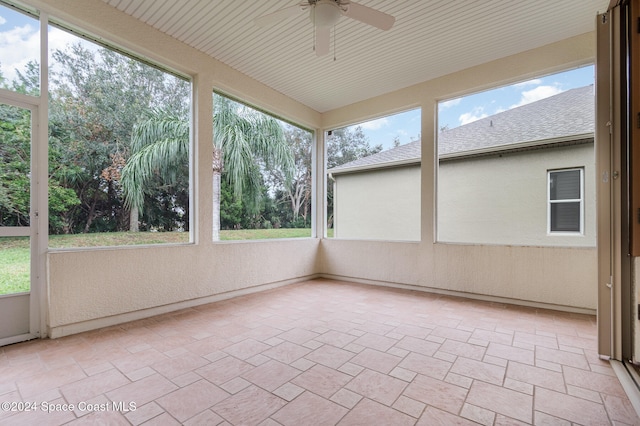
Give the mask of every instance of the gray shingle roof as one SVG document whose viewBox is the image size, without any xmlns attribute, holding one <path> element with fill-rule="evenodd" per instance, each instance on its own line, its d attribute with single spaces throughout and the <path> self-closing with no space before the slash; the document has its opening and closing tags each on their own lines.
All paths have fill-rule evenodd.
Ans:
<svg viewBox="0 0 640 426">
<path fill-rule="evenodd" d="M 451 129 L 440 132 L 438 136 L 438 152 L 439 156 L 484 150 L 500 150 L 516 144 L 541 142 L 539 144 L 548 143 L 558 139 L 567 140 L 574 136 L 578 139 L 595 131 L 594 85 L 590 85 L 580 88 L 572 89 L 538 101 L 518 107 Z M 421 153 L 421 143 L 419 140 L 332 168 L 329 172 L 349 171 L 367 168 L 419 162 Z"/>
<path fill-rule="evenodd" d="M 366 168 L 383 164 L 390 166 L 397 164 L 402 164 L 420 161 L 421 153 L 421 149 L 420 140 L 418 140 L 390 149 L 337 166 L 329 170 L 329 172 L 340 171 L 347 169 L 358 168 Z"/>
</svg>

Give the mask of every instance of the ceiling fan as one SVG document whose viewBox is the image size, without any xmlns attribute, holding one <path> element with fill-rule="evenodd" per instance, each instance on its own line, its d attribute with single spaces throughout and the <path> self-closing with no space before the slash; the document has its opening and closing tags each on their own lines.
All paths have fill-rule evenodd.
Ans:
<svg viewBox="0 0 640 426">
<path fill-rule="evenodd" d="M 315 49 L 317 57 L 328 54 L 330 49 L 330 30 L 339 20 L 343 16 L 362 22 L 382 30 L 389 30 L 395 22 L 395 17 L 372 8 L 347 0 L 305 0 L 299 3 L 259 17 L 254 20 L 256 25 L 264 27 L 274 25 L 285 19 L 295 16 L 302 12 L 309 10 L 309 16 L 315 28 Z"/>
</svg>

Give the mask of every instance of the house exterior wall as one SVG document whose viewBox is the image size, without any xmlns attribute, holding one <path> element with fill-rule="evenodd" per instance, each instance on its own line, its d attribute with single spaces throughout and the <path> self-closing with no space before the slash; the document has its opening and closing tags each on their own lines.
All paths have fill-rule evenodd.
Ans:
<svg viewBox="0 0 640 426">
<path fill-rule="evenodd" d="M 371 170 L 366 172 L 342 174 L 334 176 L 334 237 L 339 238 L 375 239 L 382 240 L 420 241 L 420 167 L 415 165 L 388 169 Z"/>
<path fill-rule="evenodd" d="M 47 254 L 47 326 L 54 337 L 129 320 L 208 301 L 215 298 L 322 275 L 389 285 L 401 285 L 432 291 L 446 291 L 499 297 L 525 303 L 540 303 L 561 307 L 595 309 L 596 254 L 594 249 L 579 248 L 494 246 L 434 243 L 435 170 L 434 149 L 435 119 L 435 106 L 438 100 L 593 62 L 595 49 L 593 32 L 502 59 L 489 58 L 486 64 L 321 114 L 263 85 L 96 0 L 72 1 L 46 0 L 25 0 L 31 5 L 63 21 L 193 77 L 194 84 L 193 157 L 193 223 L 194 243 L 188 245 L 52 251 Z M 311 129 L 331 129 L 411 108 L 422 107 L 422 170 L 420 186 L 421 242 L 399 242 L 312 238 L 297 240 L 258 242 L 217 243 L 211 241 L 212 221 L 211 170 L 212 110 L 211 93 L 216 88 Z M 324 221 L 321 207 L 324 176 L 320 172 L 316 177 L 316 216 L 319 232 Z M 322 150 L 318 149 L 316 165 L 322 165 Z"/>
<path fill-rule="evenodd" d="M 596 247 L 594 152 L 593 143 L 570 146 L 440 162 L 438 171 L 437 212 L 437 239 L 442 242 L 515 245 Z M 581 235 L 561 233 L 547 233 L 547 214 L 547 170 L 583 167 L 584 191 L 584 231 Z"/>
<path fill-rule="evenodd" d="M 439 292 L 491 298 L 495 297 L 534 306 L 538 303 L 561 308 L 585 310 L 594 314 L 597 304 L 597 253 L 593 247 L 517 246 L 510 245 L 446 243 L 436 242 L 435 225 L 436 190 L 434 178 L 436 171 L 436 105 L 439 100 L 452 99 L 470 93 L 537 77 L 573 67 L 593 63 L 595 54 L 595 40 L 593 32 L 516 55 L 495 60 L 491 62 L 322 114 L 324 128 L 336 128 L 417 107 L 422 107 L 421 242 L 364 241 L 341 239 L 321 239 L 319 254 L 320 270 L 327 276 L 374 284 L 389 285 Z"/>
<path fill-rule="evenodd" d="M 440 163 L 438 170 L 437 241 L 455 243 L 582 247 L 595 247 L 595 164 L 593 143 L 563 147 L 444 161 Z M 420 241 L 420 166 L 398 167 L 334 175 L 334 235 L 336 238 Z M 582 234 L 548 233 L 547 171 L 581 167 L 584 171 L 584 221 Z"/>
</svg>

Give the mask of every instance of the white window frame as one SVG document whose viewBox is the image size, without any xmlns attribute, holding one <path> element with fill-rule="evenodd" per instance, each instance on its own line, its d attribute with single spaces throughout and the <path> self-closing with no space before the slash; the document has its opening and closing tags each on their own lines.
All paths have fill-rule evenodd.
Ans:
<svg viewBox="0 0 640 426">
<path fill-rule="evenodd" d="M 547 170 L 547 234 L 555 236 L 583 236 L 584 234 L 584 167 L 572 167 L 574 168 L 557 169 Z M 579 171 L 580 175 L 580 198 L 574 199 L 551 200 L 551 177 L 552 173 L 567 172 L 571 171 Z M 580 219 L 579 231 L 552 231 L 551 226 L 552 204 L 565 203 L 568 202 L 579 202 Z"/>
</svg>

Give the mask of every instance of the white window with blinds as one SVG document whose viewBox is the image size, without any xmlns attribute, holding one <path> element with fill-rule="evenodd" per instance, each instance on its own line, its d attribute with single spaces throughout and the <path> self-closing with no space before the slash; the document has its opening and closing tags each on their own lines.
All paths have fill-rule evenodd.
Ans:
<svg viewBox="0 0 640 426">
<path fill-rule="evenodd" d="M 574 168 L 572 169 L 552 170 L 548 171 L 548 234 L 583 234 L 584 214 L 584 189 L 583 168 Z"/>
</svg>

